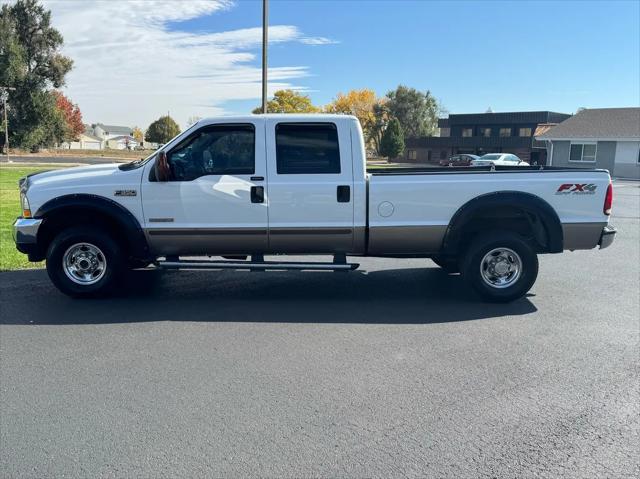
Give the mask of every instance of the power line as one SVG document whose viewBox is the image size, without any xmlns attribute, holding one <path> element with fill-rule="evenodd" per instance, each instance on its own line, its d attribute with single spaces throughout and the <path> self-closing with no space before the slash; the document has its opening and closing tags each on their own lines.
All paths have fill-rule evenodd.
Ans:
<svg viewBox="0 0 640 479">
<path fill-rule="evenodd" d="M 8 120 L 7 115 L 8 105 L 9 91 L 13 91 L 16 89 L 13 87 L 0 86 L 0 98 L 3 104 L 4 120 L 5 132 L 4 130 L 5 140 L 5 149 L 7 160 L 9 163 L 9 148 L 8 125 Z"/>
</svg>

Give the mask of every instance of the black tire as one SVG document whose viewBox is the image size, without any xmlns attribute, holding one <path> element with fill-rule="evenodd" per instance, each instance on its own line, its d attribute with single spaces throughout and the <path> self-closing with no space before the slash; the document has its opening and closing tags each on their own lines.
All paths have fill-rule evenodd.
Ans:
<svg viewBox="0 0 640 479">
<path fill-rule="evenodd" d="M 460 267 L 456 258 L 446 258 L 438 256 L 431 258 L 434 263 L 444 270 L 447 274 L 453 274 L 460 273 Z"/>
<path fill-rule="evenodd" d="M 535 282 L 538 272 L 538 259 L 535 251 L 531 244 L 523 237 L 515 233 L 507 231 L 495 231 L 481 234 L 473 239 L 466 251 L 461 264 L 461 270 L 464 281 L 468 284 L 485 300 L 493 302 L 508 302 L 521 298 L 528 292 Z M 505 282 L 501 285 L 491 284 L 501 282 Z M 519 273 L 515 272 L 519 263 Z"/>
<path fill-rule="evenodd" d="M 48 248 L 46 260 L 46 268 L 49 276 L 54 285 L 63 293 L 75 297 L 97 297 L 106 295 L 113 290 L 118 280 L 126 269 L 122 248 L 108 233 L 96 227 L 71 227 L 60 232 L 53 240 Z M 69 251 L 68 259 L 71 266 L 97 263 L 99 267 L 82 270 L 85 282 L 78 278 L 81 274 L 73 274 L 64 266 L 65 254 Z M 70 276 L 76 277 L 75 282 Z"/>
</svg>

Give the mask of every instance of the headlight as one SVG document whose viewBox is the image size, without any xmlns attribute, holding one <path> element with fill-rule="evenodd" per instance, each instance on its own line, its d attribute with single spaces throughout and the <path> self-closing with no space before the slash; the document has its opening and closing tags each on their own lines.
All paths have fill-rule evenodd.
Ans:
<svg viewBox="0 0 640 479">
<path fill-rule="evenodd" d="M 20 193 L 20 198 L 22 213 L 23 218 L 31 218 L 31 212 L 29 202 L 27 197 L 25 193 Z"/>
</svg>

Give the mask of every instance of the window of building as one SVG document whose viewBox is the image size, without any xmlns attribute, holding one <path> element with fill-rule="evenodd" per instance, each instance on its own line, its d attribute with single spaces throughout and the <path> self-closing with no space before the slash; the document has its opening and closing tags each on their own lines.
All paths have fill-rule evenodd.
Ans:
<svg viewBox="0 0 640 479">
<path fill-rule="evenodd" d="M 511 128 L 500 128 L 499 132 L 499 136 L 502 137 L 507 137 L 511 136 Z"/>
<path fill-rule="evenodd" d="M 408 150 L 407 155 L 408 159 L 411 160 L 416 160 L 417 158 L 417 154 L 416 150 Z"/>
<path fill-rule="evenodd" d="M 491 128 L 480 128 L 480 136 L 485 137 L 490 137 L 491 135 Z"/>
<path fill-rule="evenodd" d="M 462 137 L 472 137 L 473 135 L 473 129 L 471 128 L 463 128 L 462 131 Z"/>
<path fill-rule="evenodd" d="M 581 144 L 571 144 L 569 161 L 574 162 L 587 162 L 592 163 L 596 161 L 597 143 L 583 143 Z"/>
<path fill-rule="evenodd" d="M 331 123 L 281 123 L 276 126 L 276 161 L 278 174 L 340 174 L 340 160 L 337 127 Z"/>
<path fill-rule="evenodd" d="M 532 135 L 532 128 L 520 128 L 519 131 L 519 136 L 522 137 L 531 137 Z"/>
<path fill-rule="evenodd" d="M 440 153 L 440 159 L 443 160 L 447 158 L 447 151 L 445 150 L 441 150 Z"/>
<path fill-rule="evenodd" d="M 172 174 L 172 181 L 191 181 L 205 175 L 253 174 L 255 169 L 255 136 L 253 124 L 245 125 L 218 125 L 205 127 L 199 130 L 168 153 L 167 158 Z"/>
</svg>

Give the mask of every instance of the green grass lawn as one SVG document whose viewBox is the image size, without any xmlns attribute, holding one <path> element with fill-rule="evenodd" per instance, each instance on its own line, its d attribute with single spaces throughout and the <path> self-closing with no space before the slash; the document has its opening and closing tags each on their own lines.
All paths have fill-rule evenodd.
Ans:
<svg viewBox="0 0 640 479">
<path fill-rule="evenodd" d="M 32 263 L 28 261 L 26 256 L 16 250 L 12 235 L 12 225 L 16 217 L 21 214 L 19 192 L 17 183 L 20 178 L 32 172 L 59 167 L 55 165 L 41 165 L 33 167 L 7 165 L 3 164 L 0 168 L 0 270 L 7 270 L 42 267 L 42 263 Z"/>
</svg>

